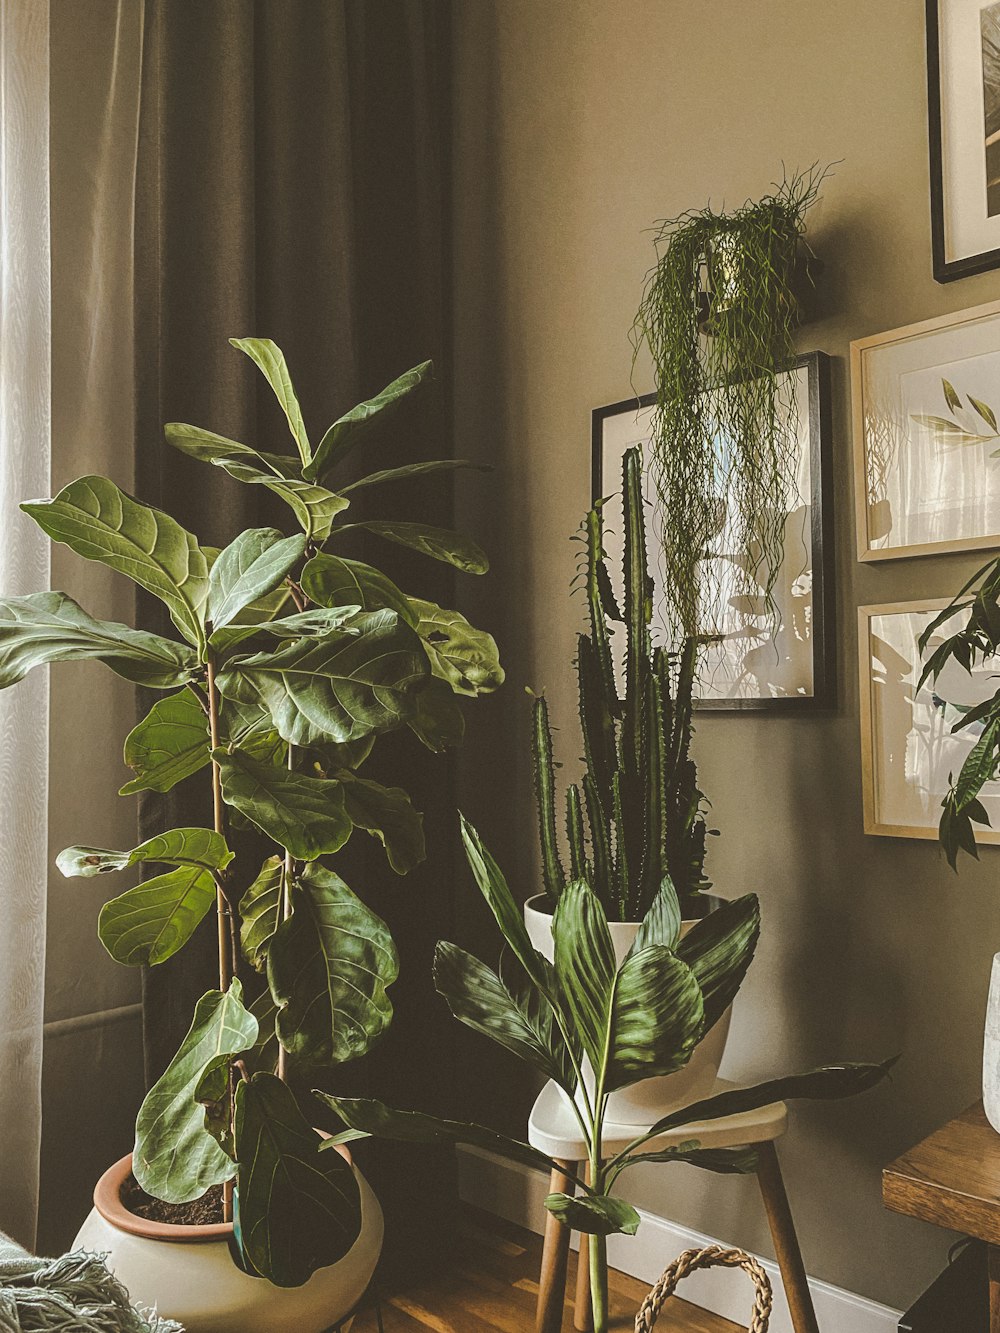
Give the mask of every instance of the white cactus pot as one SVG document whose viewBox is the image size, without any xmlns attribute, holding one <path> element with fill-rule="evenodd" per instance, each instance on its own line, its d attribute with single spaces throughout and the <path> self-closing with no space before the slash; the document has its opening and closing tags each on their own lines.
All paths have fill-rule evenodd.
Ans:
<svg viewBox="0 0 1000 1333">
<path fill-rule="evenodd" d="M 300 1288 L 280 1288 L 238 1270 L 228 1250 L 233 1224 L 179 1226 L 145 1220 L 129 1212 L 120 1201 L 120 1190 L 131 1170 L 131 1156 L 125 1157 L 104 1173 L 95 1190 L 95 1205 L 78 1234 L 73 1248 L 108 1254 L 108 1265 L 128 1291 L 132 1301 L 180 1322 L 188 1333 L 317 1333 L 335 1327 L 354 1309 L 369 1284 L 382 1248 L 383 1220 L 380 1206 L 364 1176 L 354 1167 L 361 1194 L 362 1229 L 352 1249 L 338 1263 L 319 1270 Z"/>
<path fill-rule="evenodd" d="M 710 1095 L 716 1084 L 728 1037 L 732 1011 L 730 1007 L 696 1048 L 688 1064 L 674 1074 L 646 1079 L 609 1095 L 606 1120 L 613 1124 L 647 1126 L 671 1110 Z M 552 915 L 546 896 L 539 895 L 528 900 L 524 906 L 524 919 L 531 942 L 550 962 L 553 958 Z M 621 965 L 637 935 L 640 922 L 608 922 L 617 964 Z M 593 1092 L 593 1073 L 585 1056 L 583 1074 L 589 1091 Z M 694 919 L 682 921 L 682 938 L 698 922 Z M 706 896 L 710 911 L 723 901 L 717 897 Z"/>
</svg>

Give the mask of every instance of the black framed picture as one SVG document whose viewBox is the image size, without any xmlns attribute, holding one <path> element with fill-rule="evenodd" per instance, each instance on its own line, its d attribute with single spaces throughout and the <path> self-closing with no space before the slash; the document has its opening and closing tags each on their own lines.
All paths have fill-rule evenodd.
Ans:
<svg viewBox="0 0 1000 1333">
<path fill-rule="evenodd" d="M 830 447 L 830 358 L 816 351 L 799 357 L 786 374 L 795 378 L 789 394 L 783 396 L 790 406 L 787 428 L 795 443 L 795 475 L 789 489 L 784 537 L 784 556 L 771 596 L 771 606 L 754 574 L 755 564 L 728 539 L 735 529 L 720 499 L 720 521 L 713 548 L 706 558 L 716 566 L 704 580 L 698 630 L 703 643 L 696 701 L 698 709 L 792 713 L 824 710 L 835 705 L 832 493 Z M 592 486 L 594 499 L 605 497 L 605 543 L 612 580 L 621 564 L 621 463 L 627 449 L 639 443 L 644 449 L 647 540 L 654 583 L 653 634 L 658 642 L 670 641 L 669 620 L 660 574 L 662 542 L 648 447 L 656 395 L 650 394 L 595 409 L 592 414 Z M 720 437 L 720 453 L 732 447 Z"/>
<path fill-rule="evenodd" d="M 946 282 L 1000 266 L 1000 3 L 977 0 L 926 0 L 928 103 L 933 270 L 936 281 Z"/>
</svg>

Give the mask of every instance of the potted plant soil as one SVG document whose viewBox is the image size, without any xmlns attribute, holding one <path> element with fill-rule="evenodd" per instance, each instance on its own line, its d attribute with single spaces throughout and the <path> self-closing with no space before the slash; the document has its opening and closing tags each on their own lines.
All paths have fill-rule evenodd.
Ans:
<svg viewBox="0 0 1000 1333">
<path fill-rule="evenodd" d="M 619 966 L 633 947 L 642 922 L 668 878 L 681 908 L 679 955 L 684 955 L 688 933 L 719 907 L 744 913 L 743 928 L 755 944 L 760 923 L 754 899 L 746 897 L 735 906 L 712 894 L 704 870 L 707 828 L 695 762 L 691 757 L 692 691 L 697 661 L 696 641 L 689 637 L 677 655 L 651 643 L 652 604 L 641 481 L 642 455 L 633 447 L 623 459 L 624 548 L 622 577 L 623 601 L 619 607 L 604 558 L 601 503 L 594 505 L 585 521 L 588 633 L 579 634 L 576 661 L 584 761 L 582 781 L 569 785 L 565 794 L 567 857 L 560 852 L 551 733 L 546 699 L 538 695 L 534 704 L 533 749 L 544 890 L 525 904 L 525 922 L 534 948 L 553 961 L 552 919 L 566 882 L 584 877 L 602 903 Z M 607 1119 L 621 1124 L 647 1124 L 669 1108 L 708 1094 L 715 1084 L 728 1037 L 732 1009 L 727 1007 L 702 1039 L 685 1068 L 669 1075 L 646 1079 L 610 1094 Z M 591 1084 L 593 1072 L 585 1065 L 584 1078 Z"/>
<path fill-rule="evenodd" d="M 398 953 L 386 925 L 342 879 L 330 860 L 358 829 L 382 842 L 391 870 L 403 875 L 425 857 L 422 817 L 404 790 L 369 779 L 360 771 L 379 736 L 406 726 L 430 750 L 441 751 L 462 737 L 462 716 L 455 696 L 492 691 L 503 679 L 494 641 L 458 614 L 403 592 L 378 569 L 342 554 L 341 536 L 360 527 L 470 573 L 485 573 L 487 558 L 469 538 L 417 522 L 343 522 L 354 488 L 467 465 L 448 459 L 375 472 L 337 491 L 329 476 L 357 444 L 368 444 L 430 376 L 429 363 L 415 368 L 332 424 L 313 448 L 281 349 L 265 338 L 234 341 L 261 369 L 287 418 L 295 452 L 263 451 L 187 424 L 166 427 L 169 443 L 246 484 L 265 486 L 289 506 L 299 529 L 289 536 L 272 527 L 243 531 L 222 552 L 204 547 L 173 518 L 130 497 L 105 477 L 82 477 L 54 497 L 21 506 L 51 538 L 126 575 L 164 603 L 178 633 L 173 638 L 95 619 L 59 591 L 0 600 L 0 689 L 14 684 L 36 665 L 90 657 L 161 696 L 125 741 L 125 759 L 135 775 L 121 793 L 166 792 L 207 769 L 212 782 L 205 827 L 172 828 L 127 851 L 72 846 L 57 858 L 63 874 L 88 876 L 154 865 L 158 873 L 104 904 L 99 934 L 111 957 L 128 966 L 157 966 L 180 950 L 205 919 L 214 917 L 218 941 L 218 983 L 198 1000 L 189 1033 L 138 1111 L 135 1151 L 104 1174 L 76 1245 L 103 1251 L 135 1300 L 181 1321 L 191 1333 L 317 1332 L 346 1318 L 369 1282 L 382 1242 L 379 1204 L 345 1148 L 322 1152 L 307 1085 L 313 1072 L 355 1059 L 370 1049 L 391 1022 Z M 227 837 L 237 819 L 255 827 L 274 848 L 259 867 L 237 867 Z"/>
</svg>

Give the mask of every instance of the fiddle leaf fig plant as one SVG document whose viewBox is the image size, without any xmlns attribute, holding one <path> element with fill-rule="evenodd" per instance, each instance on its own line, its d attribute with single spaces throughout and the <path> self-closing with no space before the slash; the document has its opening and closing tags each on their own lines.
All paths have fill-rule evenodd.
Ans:
<svg viewBox="0 0 1000 1333">
<path fill-rule="evenodd" d="M 134 775 L 120 793 L 165 792 L 210 768 L 212 794 L 211 827 L 169 829 L 129 850 L 71 847 L 57 858 L 63 875 L 92 876 L 149 865 L 158 873 L 108 901 L 100 913 L 99 936 L 115 960 L 154 967 L 178 953 L 208 916 L 215 915 L 219 957 L 218 987 L 203 994 L 178 1053 L 148 1093 L 137 1118 L 133 1171 L 141 1187 L 160 1200 L 180 1205 L 222 1185 L 225 1217 L 234 1221 L 234 1259 L 245 1271 L 283 1286 L 298 1285 L 348 1251 L 360 1228 L 359 1190 L 346 1158 L 325 1152 L 288 1078 L 292 1070 L 336 1065 L 366 1053 L 389 1026 L 399 958 L 388 928 L 328 862 L 359 829 L 382 844 L 391 871 L 402 876 L 425 858 L 422 817 L 406 792 L 359 774 L 379 736 L 405 727 L 436 753 L 461 741 L 462 716 L 458 701 L 496 690 L 504 678 L 494 640 L 458 614 L 400 590 L 384 573 L 343 550 L 344 535 L 359 528 L 470 573 L 485 573 L 488 559 L 474 542 L 460 534 L 408 520 L 343 522 L 353 490 L 471 465 L 457 459 L 378 470 L 339 488 L 331 475 L 353 449 L 376 446 L 379 429 L 401 413 L 431 375 L 430 362 L 417 366 L 330 425 L 313 450 L 283 353 L 270 339 L 231 340 L 262 370 L 286 419 L 295 451 L 258 449 L 193 425 L 170 423 L 165 436 L 176 449 L 249 485 L 264 486 L 288 506 L 293 533 L 266 526 L 242 532 L 222 551 L 203 546 L 171 516 L 126 494 L 108 478 L 84 476 L 50 498 L 21 506 L 53 540 L 126 576 L 162 601 L 177 631 L 176 639 L 93 618 L 62 592 L 0 599 L 0 689 L 14 684 L 36 665 L 95 658 L 128 680 L 163 693 L 125 740 L 124 759 Z M 238 879 L 227 832 L 232 818 L 245 819 L 273 843 L 273 853 Z M 243 987 L 260 973 L 258 997 L 250 1002 Z"/>
<path fill-rule="evenodd" d="M 554 966 L 534 949 L 507 881 L 474 828 L 462 819 L 462 837 L 473 876 L 500 929 L 508 954 L 498 972 L 451 943 L 439 942 L 434 963 L 435 986 L 459 1021 L 515 1054 L 556 1083 L 566 1095 L 588 1150 L 587 1180 L 570 1173 L 571 1189 L 548 1195 L 545 1207 L 565 1224 L 589 1236 L 595 1333 L 608 1331 L 607 1234 L 636 1232 L 640 1214 L 615 1192 L 620 1175 L 635 1164 L 686 1162 L 720 1174 L 754 1172 L 758 1161 L 752 1149 L 704 1149 L 693 1139 L 658 1149 L 653 1141 L 679 1127 L 757 1109 L 780 1099 L 846 1097 L 872 1088 L 895 1063 L 834 1065 L 717 1094 L 669 1112 L 616 1153 L 606 1156 L 603 1142 L 608 1094 L 643 1079 L 680 1070 L 730 1003 L 752 960 L 759 932 L 759 903 L 753 893 L 732 901 L 697 922 L 680 941 L 680 903 L 667 875 L 632 948 L 620 965 L 616 963 L 604 905 L 584 877 L 564 884 L 553 920 Z M 566 1167 L 532 1146 L 484 1127 L 391 1108 L 379 1101 L 319 1094 L 348 1127 L 319 1150 L 322 1157 L 332 1156 L 338 1145 L 371 1135 L 407 1141 L 464 1143 L 498 1152 L 528 1166 L 565 1175 Z"/>
</svg>

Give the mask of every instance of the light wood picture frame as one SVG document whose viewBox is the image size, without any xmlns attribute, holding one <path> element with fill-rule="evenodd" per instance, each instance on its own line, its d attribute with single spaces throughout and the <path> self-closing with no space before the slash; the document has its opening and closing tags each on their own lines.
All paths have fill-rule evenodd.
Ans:
<svg viewBox="0 0 1000 1333">
<path fill-rule="evenodd" d="M 858 608 L 861 761 L 865 834 L 937 840 L 942 801 L 949 787 L 948 774 L 957 774 L 977 738 L 975 727 L 954 734 L 951 728 L 964 709 L 994 695 L 1000 660 L 986 663 L 969 675 L 956 662 L 949 663 L 938 682 L 915 689 L 923 664 L 916 639 L 933 616 L 950 604 L 950 599 L 922 599 L 913 601 L 867 605 Z M 975 830 L 978 843 L 1000 844 L 1000 782 L 985 787 L 982 799 L 994 826 Z M 954 621 L 947 621 L 935 632 L 945 639 L 960 626 L 963 612 L 957 612 Z"/>
<path fill-rule="evenodd" d="M 831 359 L 821 352 L 799 355 L 787 372 L 796 379 L 796 427 L 799 449 L 795 498 L 790 507 L 784 562 L 776 584 L 781 620 L 776 630 L 756 605 L 731 609 L 732 633 L 716 636 L 704 655 L 693 702 L 698 710 L 747 711 L 794 714 L 828 710 L 836 705 L 836 662 L 831 440 Z M 654 583 L 654 641 L 668 642 L 668 617 L 662 608 L 661 537 L 648 445 L 656 394 L 647 394 L 592 410 L 592 492 L 594 500 L 607 496 L 605 543 L 613 579 L 621 558 L 621 462 L 626 449 L 635 444 L 644 445 L 649 561 Z M 706 610 L 715 619 L 724 614 L 714 605 Z M 713 652 L 722 662 L 722 670 L 713 669 Z"/>
<path fill-rule="evenodd" d="M 851 375 L 855 502 L 858 560 L 869 562 L 1000 547 L 1000 300 L 851 342 Z"/>
</svg>

